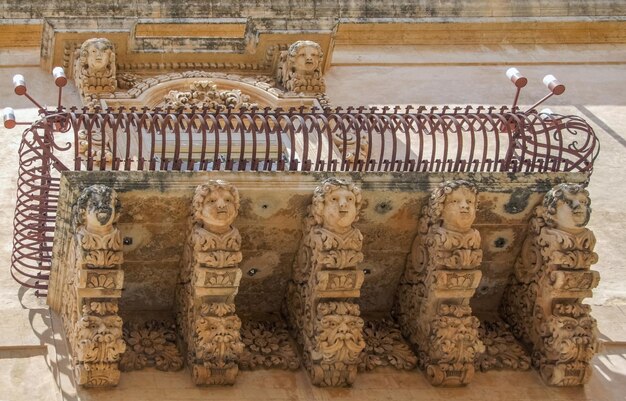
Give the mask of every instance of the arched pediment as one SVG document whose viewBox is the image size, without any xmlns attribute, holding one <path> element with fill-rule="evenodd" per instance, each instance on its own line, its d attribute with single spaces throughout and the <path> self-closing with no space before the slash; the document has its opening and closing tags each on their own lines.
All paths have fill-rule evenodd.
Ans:
<svg viewBox="0 0 626 401">
<path fill-rule="evenodd" d="M 102 107 L 117 108 L 123 106 L 141 108 L 146 107 L 150 108 L 171 106 L 175 109 L 188 105 L 200 108 L 206 106 L 213 110 L 218 105 L 223 108 L 230 106 L 235 108 L 256 106 L 261 109 L 267 107 L 274 108 L 281 107 L 286 109 L 292 107 L 322 107 L 318 97 L 289 94 L 287 97 L 284 91 L 276 87 L 273 80 L 265 76 L 243 76 L 232 74 L 190 71 L 182 73 L 172 73 L 145 78 L 131 82 L 132 87 L 126 91 L 119 91 L 109 96 L 105 95 L 100 97 Z"/>
</svg>

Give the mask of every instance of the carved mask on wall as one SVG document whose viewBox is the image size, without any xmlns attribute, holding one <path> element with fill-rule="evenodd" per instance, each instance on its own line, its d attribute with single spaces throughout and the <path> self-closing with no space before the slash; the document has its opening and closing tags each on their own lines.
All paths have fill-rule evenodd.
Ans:
<svg viewBox="0 0 626 401">
<path fill-rule="evenodd" d="M 476 215 L 476 194 L 467 187 L 463 186 L 457 188 L 447 195 L 445 201 L 441 216 L 442 220 L 442 226 L 449 230 L 459 232 L 465 232 L 469 230 L 475 219 Z"/>
<path fill-rule="evenodd" d="M 97 72 L 105 70 L 109 64 L 111 51 L 109 47 L 106 43 L 102 42 L 93 42 L 88 46 L 87 51 L 87 61 L 90 71 Z"/>
<path fill-rule="evenodd" d="M 308 45 L 304 45 L 299 48 L 296 53 L 294 60 L 294 68 L 296 73 L 304 75 L 311 75 L 319 68 L 321 57 L 319 49 L 315 46 Z"/>
<path fill-rule="evenodd" d="M 322 211 L 323 227 L 333 232 L 340 233 L 344 233 L 350 230 L 353 223 L 357 216 L 356 197 L 353 192 L 345 188 L 338 188 L 326 194 L 324 201 L 324 206 Z"/>
<path fill-rule="evenodd" d="M 206 228 L 207 228 L 212 232 L 225 232 L 231 225 L 237 216 L 237 211 L 235 198 L 230 191 L 224 188 L 213 188 L 210 193 L 206 196 L 200 215 L 200 217 Z"/>
<path fill-rule="evenodd" d="M 74 221 L 73 223 L 76 227 L 83 226 L 89 232 L 102 235 L 109 233 L 113 230 L 113 225 L 116 221 L 121 207 L 116 193 L 112 188 L 98 184 L 87 188 L 83 191 L 74 206 L 73 217 Z"/>
<path fill-rule="evenodd" d="M 588 196 L 584 192 L 572 193 L 567 191 L 563 193 L 563 198 L 558 200 L 557 203 L 556 212 L 553 218 L 556 228 L 569 232 L 576 232 L 582 230 L 587 223 L 590 217 L 590 204 Z"/>
</svg>

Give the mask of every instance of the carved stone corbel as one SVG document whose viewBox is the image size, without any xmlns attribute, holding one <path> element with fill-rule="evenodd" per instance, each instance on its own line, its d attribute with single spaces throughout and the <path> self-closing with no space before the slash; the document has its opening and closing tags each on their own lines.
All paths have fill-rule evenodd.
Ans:
<svg viewBox="0 0 626 401">
<path fill-rule="evenodd" d="M 325 93 L 325 83 L 322 72 L 323 58 L 323 53 L 320 45 L 314 41 L 302 40 L 293 43 L 286 51 L 281 52 L 276 76 L 277 82 L 283 86 L 288 92 L 317 94 Z"/>
<path fill-rule="evenodd" d="M 589 269 L 597 260 L 597 255 L 593 250 L 596 242 L 593 233 L 585 227 L 589 219 L 591 211 L 588 192 L 581 185 L 559 184 L 546 194 L 542 206 L 538 206 L 530 223 L 529 233 L 515 265 L 514 275 L 505 293 L 501 306 L 501 314 L 511 326 L 515 335 L 532 348 L 533 365 L 538 369 L 544 381 L 548 384 L 558 386 L 570 386 L 584 384 L 589 380 L 591 373 L 590 362 L 598 348 L 596 321 L 590 315 L 590 307 L 581 303 L 583 299 L 592 295 L 591 291 L 599 283 L 599 274 Z"/>
<path fill-rule="evenodd" d="M 116 226 L 121 207 L 115 191 L 103 185 L 95 185 L 84 189 L 73 207 L 72 216 L 72 228 L 74 232 L 72 254 L 69 259 L 67 279 L 64 289 L 64 303 L 62 309 L 62 317 L 72 356 L 72 364 L 78 384 L 91 387 L 117 386 L 120 377 L 119 360 L 126 347 L 122 334 L 122 320 L 118 315 L 118 303 L 123 285 L 124 275 L 121 266 L 123 259 L 121 235 Z"/>
<path fill-rule="evenodd" d="M 187 351 L 187 360 L 192 370 L 194 382 L 199 385 L 222 384 L 234 384 L 238 371 L 238 361 L 244 346 L 240 335 L 241 322 L 235 311 L 234 299 L 237 293 L 242 273 L 238 266 L 242 259 L 240 233 L 232 225 L 238 214 L 239 206 L 239 193 L 234 186 L 226 182 L 217 180 L 197 187 L 192 203 L 192 225 L 183 260 L 181 279 L 177 294 L 178 306 L 177 319 Z"/>
<path fill-rule="evenodd" d="M 481 240 L 479 232 L 471 227 L 475 218 L 477 199 L 477 190 L 474 185 L 466 181 L 448 181 L 432 192 L 428 205 L 423 208 L 418 234 L 414 242 L 398 291 L 394 313 L 399 322 L 403 334 L 417 350 L 419 363 L 431 384 L 439 386 L 455 386 L 468 384 L 473 378 L 475 357 L 485 349 L 478 337 L 479 320 L 472 313 L 469 303 L 481 279 L 480 264 L 482 260 Z"/>
<path fill-rule="evenodd" d="M 352 226 L 357 219 L 361 205 L 361 193 L 358 187 L 342 179 L 330 178 L 325 180 L 314 190 L 313 201 L 304 225 L 304 234 L 294 266 L 292 280 L 289 285 L 286 306 L 286 315 L 303 351 L 305 364 L 314 385 L 323 386 L 344 386 L 352 384 L 356 376 L 361 352 L 365 347 L 363 332 L 364 323 L 360 316 L 359 306 L 350 301 L 360 296 L 360 289 L 364 279 L 364 273 L 356 268 L 363 259 L 361 251 L 363 238 L 359 230 Z"/>
</svg>

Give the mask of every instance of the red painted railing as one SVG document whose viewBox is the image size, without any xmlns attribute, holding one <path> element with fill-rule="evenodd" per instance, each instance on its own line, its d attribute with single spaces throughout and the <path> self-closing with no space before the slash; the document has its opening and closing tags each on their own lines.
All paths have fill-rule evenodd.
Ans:
<svg viewBox="0 0 626 401">
<path fill-rule="evenodd" d="M 37 289 L 37 294 L 45 297 L 51 264 L 52 240 L 59 189 L 59 172 L 66 170 L 129 170 L 200 171 L 208 170 L 297 171 L 513 172 L 591 172 L 599 146 L 592 128 L 580 117 L 511 112 L 505 108 L 473 108 L 469 107 L 456 109 L 370 108 L 327 109 L 322 111 L 288 110 L 207 111 L 175 112 L 171 110 L 109 110 L 105 112 L 72 111 L 42 112 L 44 116 L 24 132 L 19 152 L 18 196 L 14 222 L 14 241 L 11 270 L 13 277 L 24 286 Z M 74 139 L 67 143 L 57 140 L 61 132 L 71 133 Z"/>
</svg>

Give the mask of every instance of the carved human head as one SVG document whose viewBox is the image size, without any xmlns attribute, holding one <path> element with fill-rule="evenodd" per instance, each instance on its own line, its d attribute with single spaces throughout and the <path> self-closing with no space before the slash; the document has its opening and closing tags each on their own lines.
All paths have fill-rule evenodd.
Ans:
<svg viewBox="0 0 626 401">
<path fill-rule="evenodd" d="M 468 181 L 462 180 L 446 181 L 432 192 L 429 202 L 430 217 L 432 224 L 438 224 L 444 228 L 452 231 L 461 232 L 465 232 L 469 230 L 475 219 L 476 215 L 478 196 L 478 191 L 475 185 Z"/>
<path fill-rule="evenodd" d="M 316 224 L 320 225 L 332 232 L 339 233 L 344 233 L 350 230 L 354 222 L 358 220 L 358 216 L 362 202 L 361 190 L 352 183 L 343 179 L 333 178 L 328 178 L 321 182 L 321 184 L 315 189 L 312 204 L 312 214 L 315 220 Z"/>
<path fill-rule="evenodd" d="M 240 199 L 238 191 L 232 184 L 221 180 L 211 180 L 205 184 L 199 185 L 196 189 L 192 202 L 193 211 L 195 220 L 202 223 L 205 229 L 211 232 L 218 233 L 224 233 L 230 230 L 231 225 L 237 217 L 240 204 Z"/>
<path fill-rule="evenodd" d="M 288 50 L 288 58 L 291 71 L 299 75 L 311 75 L 315 73 L 321 74 L 321 65 L 323 54 L 321 47 L 318 43 L 307 40 L 302 40 L 293 43 Z"/>
<path fill-rule="evenodd" d="M 103 38 L 94 38 L 86 40 L 81 46 L 80 51 L 80 66 L 91 74 L 99 73 L 112 72 L 115 66 L 115 56 L 113 44 L 109 39 Z"/>
<path fill-rule="evenodd" d="M 84 189 L 79 197 L 73 207 L 73 223 L 75 227 L 84 226 L 88 232 L 99 234 L 105 234 L 113 231 L 113 224 L 117 222 L 121 209 L 121 204 L 118 198 L 116 191 L 108 186 L 97 184 Z"/>
<path fill-rule="evenodd" d="M 363 319 L 359 317 L 358 306 L 344 302 L 330 302 L 318 304 L 319 327 L 319 350 L 325 363 L 331 363 L 340 362 L 349 363 L 358 358 L 365 345 L 362 329 L 364 325 Z"/>
<path fill-rule="evenodd" d="M 569 184 L 563 183 L 554 187 L 545 195 L 543 203 L 545 211 L 545 219 L 548 226 L 572 233 L 580 232 L 585 227 L 589 220 L 591 212 L 589 193 L 581 184 Z"/>
</svg>

